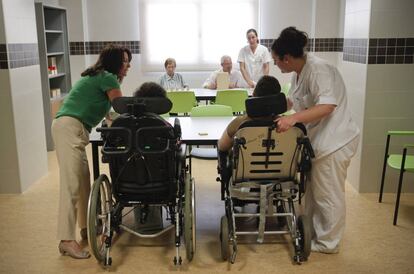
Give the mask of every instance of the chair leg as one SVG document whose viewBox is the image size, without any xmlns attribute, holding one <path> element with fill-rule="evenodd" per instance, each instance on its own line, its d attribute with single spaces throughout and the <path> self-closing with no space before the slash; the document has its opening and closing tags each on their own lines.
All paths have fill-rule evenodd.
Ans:
<svg viewBox="0 0 414 274">
<path fill-rule="evenodd" d="M 382 201 L 383 192 L 385 176 L 387 163 L 388 156 L 388 152 L 390 139 L 390 135 L 387 135 L 387 138 L 385 152 L 383 166 L 382 176 L 381 181 L 380 191 L 379 198 L 379 203 L 383 202 Z"/>
<path fill-rule="evenodd" d="M 397 193 L 396 203 L 395 208 L 393 225 L 395 225 L 397 224 L 398 212 L 400 200 L 401 188 L 402 190 L 403 175 L 405 171 L 405 163 L 406 153 L 406 149 L 405 147 L 403 154 L 401 166 L 399 180 L 398 188 Z"/>
<path fill-rule="evenodd" d="M 191 177 L 192 175 L 192 159 L 191 152 L 192 148 L 193 147 L 189 146 L 189 172 Z"/>
</svg>

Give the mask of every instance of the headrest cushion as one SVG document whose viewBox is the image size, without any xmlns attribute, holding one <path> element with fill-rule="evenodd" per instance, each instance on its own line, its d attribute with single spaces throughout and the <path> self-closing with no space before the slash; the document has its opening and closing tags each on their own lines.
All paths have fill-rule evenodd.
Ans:
<svg viewBox="0 0 414 274">
<path fill-rule="evenodd" d="M 257 117 L 274 116 L 281 114 L 287 111 L 287 103 L 285 95 L 282 93 L 278 93 L 280 94 L 270 96 L 256 97 L 248 98 L 245 102 L 246 108 L 246 112 L 249 117 L 253 118 Z"/>
<path fill-rule="evenodd" d="M 162 114 L 167 113 L 171 110 L 172 106 L 172 102 L 168 98 L 162 97 L 118 97 L 113 100 L 112 105 L 115 111 L 120 114 L 124 113 L 137 114 L 147 112 L 158 114 Z"/>
</svg>

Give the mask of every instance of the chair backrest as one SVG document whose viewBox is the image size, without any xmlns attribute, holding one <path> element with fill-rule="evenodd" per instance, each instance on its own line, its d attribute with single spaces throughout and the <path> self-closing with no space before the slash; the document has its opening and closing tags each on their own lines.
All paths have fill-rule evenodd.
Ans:
<svg viewBox="0 0 414 274">
<path fill-rule="evenodd" d="M 230 106 L 220 105 L 215 104 L 213 105 L 206 105 L 194 107 L 192 109 L 190 115 L 194 117 L 206 117 L 225 116 L 233 116 L 233 111 L 231 107 Z"/>
<path fill-rule="evenodd" d="M 274 122 L 271 120 L 266 121 L 262 120 L 254 120 L 243 123 L 236 133 L 233 146 L 233 155 L 234 159 L 233 166 L 233 183 L 251 180 L 289 180 L 293 179 L 297 172 L 299 157 L 301 154 L 301 146 L 299 142 L 305 135 L 303 130 L 298 127 L 293 127 L 289 130 L 283 133 L 277 133 L 274 127 Z"/>
<path fill-rule="evenodd" d="M 124 201 L 129 201 L 133 200 L 137 202 L 148 203 L 159 203 L 173 201 L 176 189 L 177 165 L 177 146 L 179 137 L 176 129 L 158 115 L 151 113 L 145 113 L 139 117 L 126 113 L 120 116 L 113 122 L 111 127 L 103 131 L 104 136 L 104 144 L 102 151 L 105 162 L 108 162 L 115 196 Z"/>
<path fill-rule="evenodd" d="M 288 83 L 283 84 L 281 88 L 281 92 L 285 94 L 285 95 L 289 95 L 288 94 L 291 87 L 291 83 L 290 82 Z"/>
<path fill-rule="evenodd" d="M 169 113 L 190 113 L 193 107 L 196 106 L 196 100 L 195 93 L 192 91 L 169 91 L 171 92 L 167 92 L 167 96 L 170 100 L 172 103 L 172 108 Z"/>
<path fill-rule="evenodd" d="M 232 107 L 233 112 L 244 112 L 245 110 L 245 101 L 248 97 L 248 93 L 247 90 L 221 90 L 217 91 L 216 99 L 215 103 L 221 105 L 226 105 Z"/>
</svg>

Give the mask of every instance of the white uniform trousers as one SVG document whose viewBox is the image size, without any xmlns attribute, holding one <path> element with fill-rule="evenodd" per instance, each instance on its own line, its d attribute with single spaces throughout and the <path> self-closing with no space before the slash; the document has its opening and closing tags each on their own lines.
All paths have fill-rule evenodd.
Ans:
<svg viewBox="0 0 414 274">
<path fill-rule="evenodd" d="M 308 183 L 305 195 L 305 213 L 310 218 L 313 229 L 312 244 L 312 250 L 327 253 L 334 253 L 338 252 L 339 244 L 343 234 L 345 226 L 346 207 L 345 200 L 345 182 L 348 168 L 351 158 L 355 154 L 360 137 L 356 137 L 343 147 L 336 151 L 326 156 L 312 162 L 312 168 L 310 182 Z"/>
<path fill-rule="evenodd" d="M 55 145 L 56 152 L 60 173 L 60 192 L 57 240 L 75 240 L 76 220 L 80 228 L 86 228 L 87 207 L 90 189 L 90 175 L 87 157 L 85 148 L 89 141 L 89 133 L 80 121 L 75 118 L 64 116 L 54 120 L 52 124 L 52 134 Z"/>
</svg>

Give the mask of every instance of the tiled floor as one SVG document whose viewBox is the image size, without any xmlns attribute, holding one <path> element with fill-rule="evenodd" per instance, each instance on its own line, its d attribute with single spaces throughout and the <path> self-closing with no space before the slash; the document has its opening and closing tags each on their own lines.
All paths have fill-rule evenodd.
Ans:
<svg viewBox="0 0 414 274">
<path fill-rule="evenodd" d="M 185 261 L 180 268 L 173 267 L 172 260 L 175 251 L 171 235 L 151 241 L 139 239 L 131 234 L 123 233 L 117 241 L 112 250 L 113 264 L 109 272 L 124 273 L 165 273 L 170 272 L 205 273 L 222 273 L 226 272 L 251 273 L 414 273 L 414 194 L 404 194 L 402 197 L 398 227 L 391 224 L 394 206 L 394 195 L 387 193 L 382 204 L 377 203 L 377 194 L 358 194 L 348 185 L 346 190 L 347 200 L 347 225 L 340 253 L 333 255 L 312 253 L 308 262 L 299 266 L 291 263 L 292 246 L 288 237 L 281 237 L 274 243 L 240 245 L 236 262 L 233 266 L 220 259 L 218 234 L 220 217 L 224 214 L 224 205 L 220 200 L 219 185 L 216 181 L 216 162 L 194 160 L 193 175 L 196 179 L 197 199 L 197 250 L 194 260 L 189 264 Z M 58 170 L 54 152 L 49 152 L 49 173 L 22 195 L 0 195 L 0 273 L 94 273 L 107 272 L 92 258 L 85 260 L 76 260 L 59 255 L 57 247 L 58 242 L 55 238 L 56 228 L 58 193 Z M 181 255 L 185 258 L 184 248 Z"/>
</svg>

